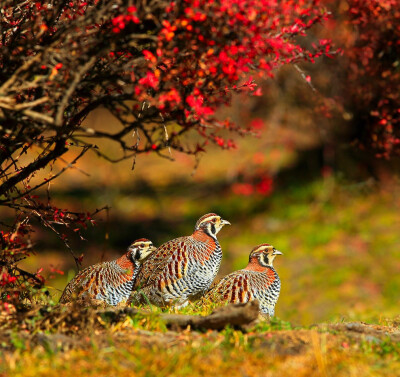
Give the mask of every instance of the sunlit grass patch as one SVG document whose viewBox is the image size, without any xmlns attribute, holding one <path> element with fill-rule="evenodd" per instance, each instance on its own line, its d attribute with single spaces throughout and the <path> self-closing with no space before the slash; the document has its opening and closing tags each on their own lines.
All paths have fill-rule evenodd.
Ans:
<svg viewBox="0 0 400 377">
<path fill-rule="evenodd" d="M 152 232 L 153 242 L 157 245 L 171 238 L 192 233 L 195 219 L 206 211 L 216 211 L 232 222 L 232 226 L 224 228 L 219 235 L 223 256 L 219 277 L 246 266 L 251 248 L 262 243 L 270 243 L 283 252 L 283 256 L 275 260 L 274 265 L 281 279 L 282 289 L 276 308 L 277 316 L 296 325 L 301 324 L 307 325 L 320 321 L 347 319 L 352 320 L 376 321 L 380 316 L 393 317 L 398 311 L 398 292 L 400 288 L 400 252 L 398 232 L 399 216 L 398 187 L 381 188 L 376 185 L 362 190 L 332 177 L 325 179 L 318 179 L 312 182 L 292 184 L 275 191 L 270 197 L 254 196 L 245 197 L 234 195 L 222 185 L 218 177 L 206 184 L 201 182 L 186 182 L 184 186 L 171 182 L 157 192 L 157 198 L 154 204 L 160 212 L 149 211 L 144 218 L 155 222 L 140 229 L 142 233 Z M 48 284 L 55 288 L 49 290 L 53 302 L 57 302 L 56 289 L 63 290 L 68 279 L 65 275 Z M 147 197 L 145 192 L 132 191 L 129 195 L 122 190 L 114 200 L 122 196 L 128 201 L 140 202 Z M 208 314 L 214 307 L 201 305 L 181 309 L 182 313 Z M 111 231 L 112 243 L 121 242 L 120 225 Z M 89 264 L 97 262 L 101 255 L 94 247 Z M 126 225 L 129 235 L 133 226 L 128 222 Z M 176 186 L 180 186 L 180 192 L 175 192 Z M 134 226 L 142 226 L 139 220 Z M 87 244 L 98 240 L 97 236 Z M 173 206 L 173 212 L 168 211 Z"/>
<path fill-rule="evenodd" d="M 228 375 L 236 377 L 245 375 L 252 376 L 274 375 L 285 376 L 300 376 L 321 375 L 348 376 L 350 371 L 356 375 L 387 376 L 395 375 L 397 369 L 400 365 L 398 357 L 398 344 L 385 340 L 378 343 L 363 339 L 359 340 L 346 338 L 346 334 L 340 333 L 334 334 L 303 329 L 293 330 L 273 330 L 247 334 L 227 327 L 223 332 L 196 333 L 185 331 L 178 333 L 166 333 L 153 336 L 147 333 L 124 331 L 96 335 L 92 334 L 90 339 L 69 349 L 56 351 L 41 345 L 28 349 L 20 347 L 11 353 L 1 352 L 0 374 L 25 377 L 36 376 L 68 376 L 72 375 L 87 376 L 153 376 L 215 376 Z"/>
</svg>

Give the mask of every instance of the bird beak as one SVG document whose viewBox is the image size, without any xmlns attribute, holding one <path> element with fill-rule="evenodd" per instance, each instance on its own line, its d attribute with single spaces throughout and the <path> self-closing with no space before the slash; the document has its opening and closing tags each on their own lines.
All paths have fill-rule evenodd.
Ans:
<svg viewBox="0 0 400 377">
<path fill-rule="evenodd" d="M 274 255 L 283 255 L 283 253 L 282 252 L 278 250 L 273 250 L 275 251 L 271 254 Z"/>
<path fill-rule="evenodd" d="M 223 219 L 221 219 L 221 226 L 227 225 L 231 225 L 232 224 L 228 221 Z"/>
</svg>

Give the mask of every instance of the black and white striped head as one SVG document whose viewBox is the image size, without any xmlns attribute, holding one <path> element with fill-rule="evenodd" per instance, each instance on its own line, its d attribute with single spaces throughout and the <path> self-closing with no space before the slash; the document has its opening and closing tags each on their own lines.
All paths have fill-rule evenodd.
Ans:
<svg viewBox="0 0 400 377">
<path fill-rule="evenodd" d="M 257 259 L 261 266 L 266 267 L 271 267 L 273 266 L 273 262 L 276 256 L 279 255 L 283 255 L 283 253 L 278 250 L 275 249 L 272 245 L 268 244 L 262 244 L 257 246 L 251 251 L 251 252 L 249 256 L 249 263 L 253 258 L 257 258 Z"/>
<path fill-rule="evenodd" d="M 128 247 L 128 251 L 129 259 L 130 259 L 134 262 L 140 262 L 142 261 L 153 252 L 156 248 L 151 241 L 145 238 L 142 238 L 135 241 Z"/>
<path fill-rule="evenodd" d="M 209 235 L 213 237 L 216 237 L 217 233 L 221 230 L 224 225 L 230 225 L 230 222 L 221 218 L 220 216 L 214 213 L 208 213 L 200 218 L 197 222 L 195 226 L 195 231 L 200 230 L 202 230 Z"/>
</svg>

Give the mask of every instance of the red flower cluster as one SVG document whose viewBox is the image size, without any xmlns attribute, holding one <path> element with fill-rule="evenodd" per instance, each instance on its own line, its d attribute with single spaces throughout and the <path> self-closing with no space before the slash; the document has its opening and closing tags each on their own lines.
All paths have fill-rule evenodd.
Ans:
<svg viewBox="0 0 400 377">
<path fill-rule="evenodd" d="M 10 285 L 16 282 L 17 278 L 14 276 L 12 276 L 5 271 L 3 271 L 0 275 L 0 286 L 3 286 Z"/>
<path fill-rule="evenodd" d="M 256 95 L 261 95 L 261 90 L 256 90 L 256 84 L 250 74 L 255 74 L 259 77 L 269 77 L 273 75 L 273 70 L 282 65 L 305 61 L 314 62 L 319 56 L 331 53 L 331 46 L 329 40 L 322 40 L 314 44 L 312 49 L 304 48 L 297 37 L 305 35 L 307 30 L 328 17 L 319 6 L 319 1 L 302 0 L 295 3 L 291 1 L 241 0 L 233 2 L 226 0 L 218 2 L 206 0 L 186 0 L 186 7 L 181 11 L 173 2 L 169 6 L 158 34 L 158 42 L 154 49 L 148 48 L 142 51 L 147 61 L 147 72 L 136 70 L 134 75 L 136 83 L 135 93 L 140 101 L 145 101 L 158 108 L 166 119 L 173 113 L 178 124 L 184 127 L 191 127 L 195 124 L 215 125 L 214 114 L 219 107 L 230 103 L 232 91 L 248 90 Z M 221 146 L 227 146 L 219 138 L 215 138 L 215 130 L 209 133 L 202 130 L 201 135 Z M 149 87 L 155 91 L 147 91 Z"/>
<path fill-rule="evenodd" d="M 343 45 L 344 59 L 340 63 L 339 67 L 342 71 L 343 95 L 339 99 L 348 113 L 353 115 L 352 126 L 362 148 L 373 148 L 377 157 L 388 158 L 395 154 L 400 154 L 400 72 L 399 68 L 400 44 L 400 2 L 396 0 L 347 0 L 347 7 L 340 7 L 337 0 L 325 0 L 332 7 L 337 6 L 339 22 L 334 30 L 342 30 L 338 33 L 339 43 Z"/>
<path fill-rule="evenodd" d="M 158 84 L 158 80 L 156 76 L 153 72 L 149 71 L 148 71 L 145 77 L 142 78 L 138 80 L 138 83 L 146 87 L 146 86 L 149 87 L 156 89 Z"/>
<path fill-rule="evenodd" d="M 133 6 L 129 6 L 127 9 L 128 14 L 121 14 L 115 17 L 111 20 L 113 26 L 112 31 L 115 33 L 119 33 L 125 28 L 126 24 L 132 22 L 139 25 L 140 21 L 139 19 L 136 15 L 137 8 Z"/>
<path fill-rule="evenodd" d="M 330 42 L 324 40 L 311 45 L 302 38 L 312 26 L 325 20 L 328 15 L 320 5 L 320 0 L 220 0 L 184 0 L 178 3 L 157 1 L 134 2 L 135 6 L 128 6 L 127 1 L 70 0 L 56 5 L 50 1 L 3 0 L 1 10 L 0 68 L 2 73 L 1 108 L 7 126 L 0 131 L 2 163 L 0 170 L 0 195 L 3 199 L 2 204 L 16 210 L 25 220 L 24 227 L 33 218 L 39 219 L 42 225 L 52 230 L 71 252 L 66 234 L 59 230 L 62 225 L 78 234 L 91 218 L 86 215 L 58 209 L 38 202 L 31 192 L 49 183 L 65 171 L 64 167 L 44 181 L 35 173 L 66 155 L 76 154 L 67 167 L 73 166 L 91 148 L 104 158 L 109 157 L 85 136 L 104 138 L 118 143 L 123 154 L 122 159 L 153 151 L 158 153 L 167 148 L 190 154 L 201 153 L 209 142 L 227 150 L 237 147 L 231 137 L 232 132 L 241 135 L 254 132 L 252 128 L 216 117 L 217 110 L 230 104 L 233 94 L 240 91 L 253 95 L 261 95 L 255 79 L 272 77 L 275 69 L 284 65 L 307 61 L 312 62 L 320 56 L 331 54 Z M 17 255 L 30 250 L 23 240 L 27 237 L 17 225 L 11 225 L 12 232 L 0 237 L 2 249 L 7 249 L 7 275 L 39 284 L 43 281 L 39 275 L 16 272 Z M 121 127 L 120 131 L 90 129 L 83 124 L 89 113 L 101 107 L 109 110 Z M 267 195 L 273 186 L 261 177 L 251 182 L 256 192 Z M 126 140 L 132 133 L 136 136 L 136 144 Z M 81 258 L 73 255 L 78 264 Z M 7 276 L 3 281 L 12 284 Z"/>
<path fill-rule="evenodd" d="M 264 175 L 259 176 L 255 176 L 246 178 L 251 182 L 246 182 L 236 183 L 232 185 L 232 191 L 235 195 L 248 196 L 257 194 L 263 196 L 269 196 L 273 191 L 273 181 L 272 177 Z"/>
</svg>

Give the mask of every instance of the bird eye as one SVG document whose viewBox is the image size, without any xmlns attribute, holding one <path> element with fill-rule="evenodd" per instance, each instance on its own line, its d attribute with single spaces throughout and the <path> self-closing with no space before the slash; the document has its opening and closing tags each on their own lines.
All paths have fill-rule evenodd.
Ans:
<svg viewBox="0 0 400 377">
<path fill-rule="evenodd" d="M 141 248 L 144 248 L 144 244 L 142 242 L 140 245 Z"/>
</svg>

